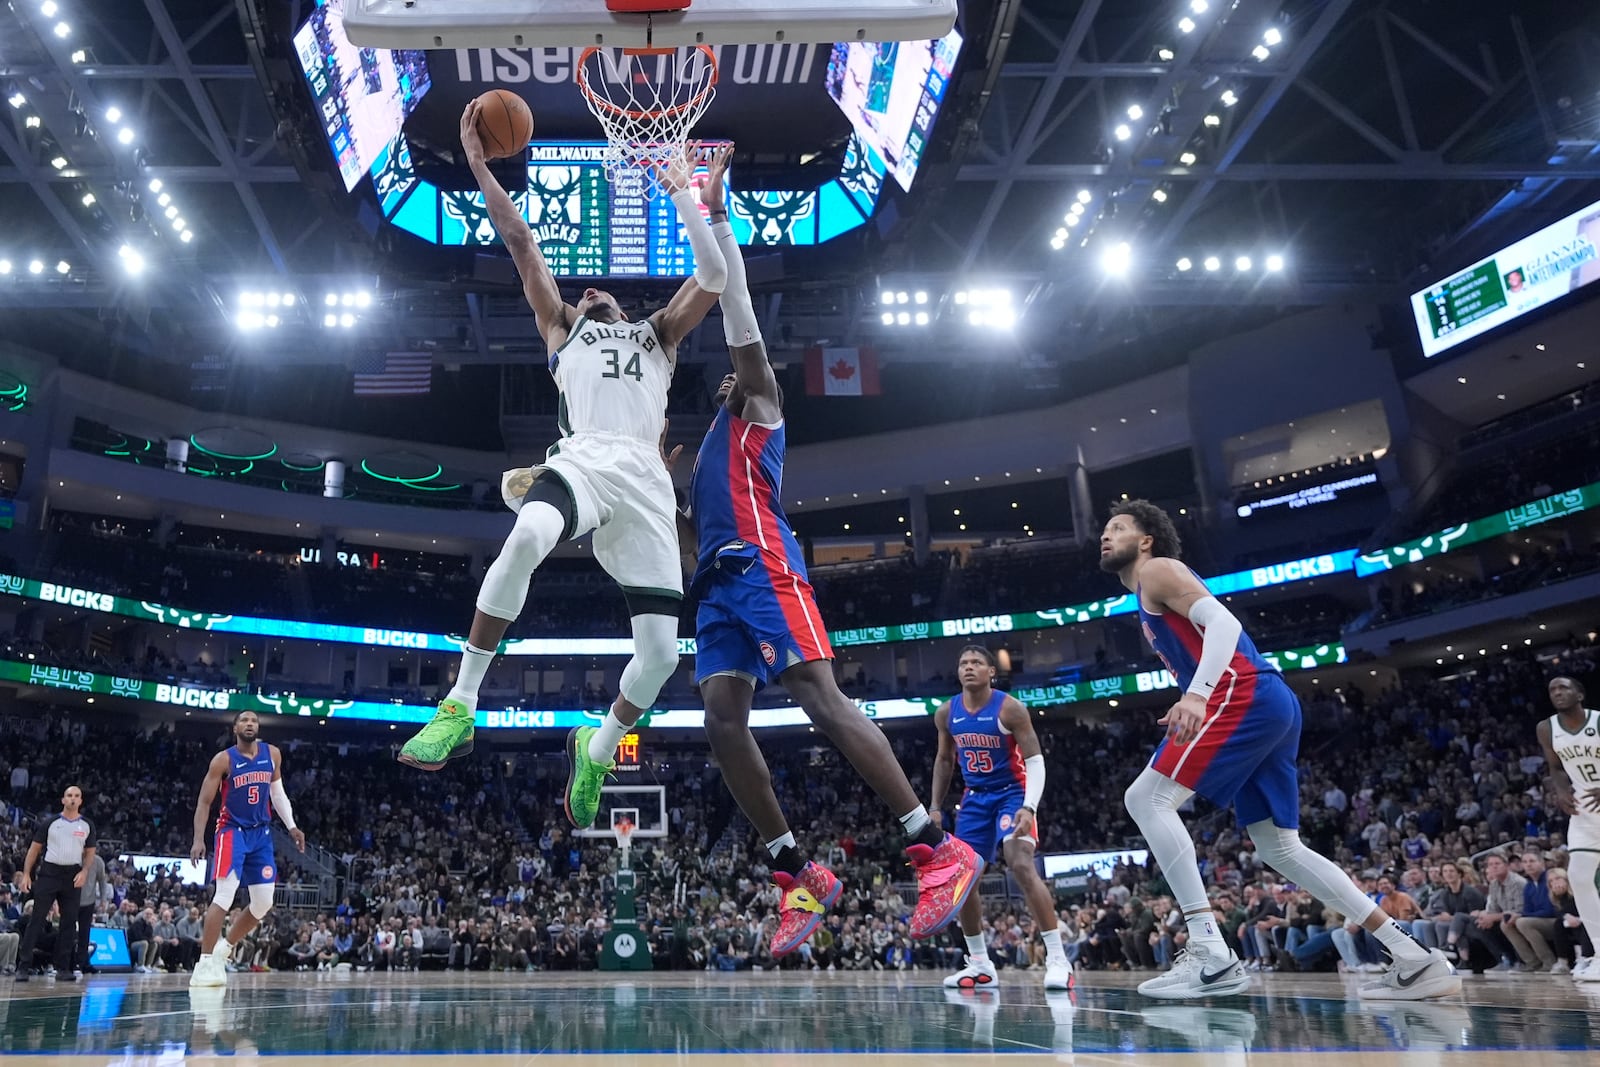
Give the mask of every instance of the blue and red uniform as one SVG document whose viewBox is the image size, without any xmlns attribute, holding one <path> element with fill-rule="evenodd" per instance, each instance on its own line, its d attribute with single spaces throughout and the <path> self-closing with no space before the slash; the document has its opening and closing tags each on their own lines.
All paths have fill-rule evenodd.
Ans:
<svg viewBox="0 0 1600 1067">
<path fill-rule="evenodd" d="M 948 726 L 955 746 L 957 766 L 962 775 L 965 788 L 957 816 L 955 835 L 967 843 L 986 864 L 997 859 L 1004 842 L 1014 835 L 1014 817 L 1025 801 L 1025 765 L 1014 738 L 1000 722 L 1000 711 L 1008 694 L 996 688 L 982 708 L 969 708 L 962 693 L 952 699 Z M 1037 823 L 1030 837 L 1037 842 Z"/>
<path fill-rule="evenodd" d="M 691 488 L 691 509 L 698 528 L 699 548 L 697 569 L 691 587 L 700 599 L 697 620 L 697 682 L 718 675 L 743 677 L 758 688 L 797 664 L 830 658 L 834 655 L 808 580 L 802 549 L 791 531 L 780 501 L 785 443 L 784 423 L 767 427 L 738 418 L 724 408 L 718 412 L 698 453 Z"/>
<path fill-rule="evenodd" d="M 254 757 L 246 757 L 235 745 L 226 750 L 228 769 L 221 788 L 221 808 L 217 823 L 213 851 L 211 880 L 232 874 L 238 876 L 242 885 L 274 884 L 276 879 L 275 860 L 271 830 L 272 815 L 270 789 L 275 772 L 270 747 L 259 743 Z"/>
<path fill-rule="evenodd" d="M 1191 789 L 1222 807 L 1233 805 L 1243 826 L 1267 819 L 1283 829 L 1298 829 L 1299 799 L 1296 762 L 1302 722 L 1300 702 L 1278 671 L 1260 655 L 1249 636 L 1241 632 L 1236 650 L 1206 705 L 1205 718 L 1195 738 L 1183 747 L 1164 739 L 1149 765 L 1159 773 Z M 1203 632 L 1182 615 L 1150 612 L 1139 595 L 1139 615 L 1144 634 L 1182 691 L 1192 683 L 1203 646 Z"/>
</svg>

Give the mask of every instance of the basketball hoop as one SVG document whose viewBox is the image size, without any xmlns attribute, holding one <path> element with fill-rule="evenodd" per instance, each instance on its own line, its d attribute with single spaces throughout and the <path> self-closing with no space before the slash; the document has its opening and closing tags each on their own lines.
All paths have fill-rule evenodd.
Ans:
<svg viewBox="0 0 1600 1067">
<path fill-rule="evenodd" d="M 576 81 L 588 108 L 601 124 L 608 141 L 603 160 L 608 180 L 614 183 L 628 171 L 642 171 L 650 196 L 660 192 L 658 172 L 681 156 L 691 131 L 714 99 L 718 63 L 713 48 L 704 44 L 686 48 L 585 48 L 576 66 Z"/>
<path fill-rule="evenodd" d="M 632 821 L 625 818 L 617 821 L 612 828 L 617 844 L 625 855 L 631 851 L 631 843 L 636 827 Z"/>
</svg>

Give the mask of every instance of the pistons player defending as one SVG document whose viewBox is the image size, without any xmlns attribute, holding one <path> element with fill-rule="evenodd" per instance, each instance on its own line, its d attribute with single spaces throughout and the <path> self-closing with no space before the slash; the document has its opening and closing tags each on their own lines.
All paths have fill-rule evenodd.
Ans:
<svg viewBox="0 0 1600 1067">
<path fill-rule="evenodd" d="M 1207 898 L 1190 836 L 1177 810 L 1195 792 L 1221 806 L 1234 806 L 1262 861 L 1370 931 L 1391 954 L 1392 964 L 1378 982 L 1359 990 L 1364 999 L 1419 1000 L 1457 993 L 1462 985 L 1449 961 L 1438 949 L 1425 949 L 1371 900 L 1336 864 L 1307 848 L 1298 835 L 1299 795 L 1296 763 L 1302 715 L 1298 699 L 1277 670 L 1260 655 L 1236 618 L 1178 558 L 1182 546 L 1168 514 L 1148 501 L 1138 500 L 1114 505 L 1101 539 L 1101 567 L 1136 595 L 1143 632 L 1185 693 L 1159 721 L 1168 731 L 1151 762 L 1124 794 L 1126 806 L 1160 865 L 1187 922 L 1187 949 L 1170 971 L 1138 986 L 1143 995 L 1164 999 L 1191 999 L 1244 992 L 1249 982 L 1234 952 L 1225 944 Z"/>
<path fill-rule="evenodd" d="M 982 864 L 972 850 L 932 821 L 896 760 L 886 737 L 838 687 L 833 675 L 831 646 L 807 579 L 803 555 L 780 503 L 785 434 L 781 394 L 764 346 L 746 284 L 742 254 L 728 222 L 722 180 L 732 151 L 729 145 L 714 155 L 701 194 L 729 269 L 721 304 L 734 373 L 725 378 L 716 397 L 720 408 L 698 454 L 691 489 L 691 509 L 679 534 L 686 545 L 699 542 L 693 588 L 699 595 L 696 672 L 706 710 L 706 735 L 731 794 L 766 843 L 782 898 L 779 927 L 770 946 L 774 957 L 796 949 L 810 936 L 841 892 L 841 882 L 827 869 L 804 858 L 775 795 L 768 768 L 748 724 L 755 690 L 773 681 L 781 683 L 817 727 L 829 737 L 899 820 L 918 876 L 919 897 L 909 925 L 912 937 L 925 939 L 947 925 L 976 882 Z"/>
<path fill-rule="evenodd" d="M 191 986 L 226 986 L 226 964 L 236 943 L 252 931 L 273 907 L 276 871 L 271 829 L 272 812 L 276 809 L 300 852 L 305 852 L 305 836 L 295 825 L 291 805 L 282 783 L 280 750 L 258 742 L 259 720 L 255 712 L 245 711 L 236 715 L 232 727 L 235 745 L 213 756 L 200 791 L 195 814 L 191 859 L 198 864 L 205 856 L 204 832 L 214 798 L 221 791 L 221 810 L 217 821 L 211 870 L 217 888 L 205 921 L 201 956 L 192 973 Z M 250 904 L 221 940 L 222 924 L 242 883 L 248 890 Z"/>
<path fill-rule="evenodd" d="M 1073 984 L 1073 970 L 1063 948 L 1051 894 L 1036 869 L 1034 857 L 1038 837 L 1036 819 L 1045 781 L 1044 760 L 1026 709 L 1017 699 L 993 686 L 997 667 L 992 653 L 981 645 L 963 647 L 956 668 L 963 692 L 935 712 L 939 748 L 934 767 L 930 814 L 941 822 L 943 801 L 958 766 L 965 786 L 957 818 L 955 835 L 972 847 L 982 861 L 993 862 L 1000 852 L 1042 934 L 1047 953 L 1044 984 L 1046 991 L 1069 991 Z M 973 891 L 960 910 L 959 919 L 967 947 L 967 966 L 943 982 L 948 989 L 997 989 L 998 973 L 988 954 L 982 931 L 982 906 L 978 891 Z"/>
</svg>

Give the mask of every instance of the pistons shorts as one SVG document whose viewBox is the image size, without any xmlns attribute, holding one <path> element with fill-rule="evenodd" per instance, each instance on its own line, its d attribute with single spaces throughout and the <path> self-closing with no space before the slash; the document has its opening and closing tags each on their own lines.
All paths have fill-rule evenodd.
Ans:
<svg viewBox="0 0 1600 1067">
<path fill-rule="evenodd" d="M 270 826 L 250 827 L 229 826 L 219 829 L 215 835 L 211 880 L 215 881 L 232 874 L 238 877 L 241 885 L 276 884 L 275 854 Z"/>
<path fill-rule="evenodd" d="M 1282 829 L 1299 829 L 1299 805 L 1297 759 L 1303 714 L 1297 697 L 1276 671 L 1245 675 L 1226 673 L 1210 699 L 1198 735 L 1183 747 L 1164 739 L 1152 758 L 1150 767 L 1220 806 L 1234 806 L 1242 826 L 1268 819 Z"/>
<path fill-rule="evenodd" d="M 968 790 L 963 796 L 956 820 L 955 836 L 969 845 L 987 865 L 1001 857 L 1004 842 L 1015 836 L 1015 818 L 1025 799 L 1023 787 L 990 790 Z M 1037 821 L 1027 837 L 1037 843 Z"/>
<path fill-rule="evenodd" d="M 758 550 L 742 555 L 724 554 L 701 586 L 696 631 L 696 683 L 718 675 L 741 677 L 759 689 L 795 665 L 834 657 L 809 581 L 789 570 L 778 557 Z"/>
</svg>

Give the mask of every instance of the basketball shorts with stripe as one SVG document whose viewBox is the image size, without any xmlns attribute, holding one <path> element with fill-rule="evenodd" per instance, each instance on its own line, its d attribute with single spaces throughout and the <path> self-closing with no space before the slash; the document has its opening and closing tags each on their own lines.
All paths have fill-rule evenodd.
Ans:
<svg viewBox="0 0 1600 1067">
<path fill-rule="evenodd" d="M 271 826 L 228 826 L 217 829 L 213 845 L 211 881 L 216 881 L 231 874 L 238 877 L 241 885 L 276 884 L 276 872 Z"/>
<path fill-rule="evenodd" d="M 684 586 L 676 520 L 676 502 L 671 478 L 663 465 L 657 444 L 615 434 L 584 432 L 559 440 L 541 466 L 505 472 L 501 491 L 509 506 L 517 510 L 531 477 L 557 476 L 572 494 L 575 511 L 573 539 L 594 530 L 593 544 L 596 561 L 624 590 L 681 598 Z"/>
<path fill-rule="evenodd" d="M 1298 829 L 1299 809 L 1297 762 L 1302 716 L 1299 700 L 1279 674 L 1273 672 L 1236 676 L 1227 673 L 1207 704 L 1206 717 L 1195 740 L 1181 747 L 1165 739 L 1155 752 L 1150 767 L 1222 807 L 1234 806 L 1242 826 L 1268 819 L 1282 829 Z"/>
<path fill-rule="evenodd" d="M 1024 788 L 1019 785 L 1002 789 L 980 790 L 967 790 L 962 798 L 956 818 L 955 836 L 969 845 L 987 865 L 1002 858 L 1004 843 L 1016 836 L 1015 817 L 1025 801 Z M 1036 844 L 1038 839 L 1037 824 L 1025 837 Z"/>
<path fill-rule="evenodd" d="M 697 619 L 696 683 L 717 675 L 731 675 L 744 678 L 759 689 L 795 665 L 834 657 L 810 584 L 796 573 L 786 573 L 780 561 L 758 551 L 742 570 L 729 559 L 702 584 Z"/>
</svg>

